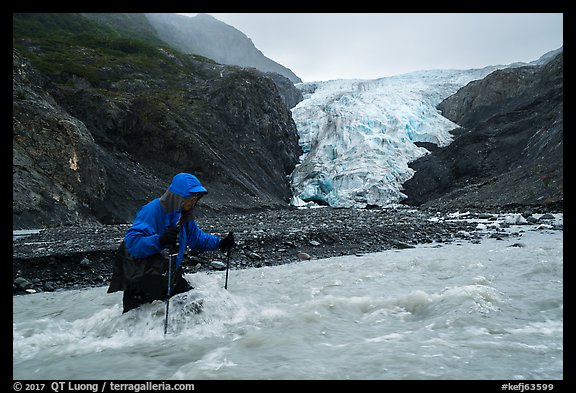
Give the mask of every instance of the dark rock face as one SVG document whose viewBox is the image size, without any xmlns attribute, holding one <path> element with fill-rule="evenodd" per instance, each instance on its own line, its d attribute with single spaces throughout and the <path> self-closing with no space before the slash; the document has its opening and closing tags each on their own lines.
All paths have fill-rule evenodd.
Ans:
<svg viewBox="0 0 576 393">
<path fill-rule="evenodd" d="M 455 140 L 445 148 L 437 150 L 409 165 L 416 171 L 413 178 L 404 183 L 404 193 L 409 197 L 401 202 L 410 205 L 432 206 L 436 208 L 520 208 L 524 206 L 538 207 L 544 210 L 561 210 L 563 203 L 563 54 L 561 53 L 543 65 L 505 69 L 494 72 L 482 80 L 472 82 L 438 105 L 444 116 L 463 127 L 454 131 Z"/>
<path fill-rule="evenodd" d="M 95 222 L 88 207 L 105 197 L 107 183 L 107 177 L 100 161 L 99 150 L 85 124 L 68 113 L 46 91 L 49 82 L 35 71 L 24 57 L 14 50 L 13 55 L 13 210 L 14 228 L 24 227 L 28 223 L 35 223 L 49 226 L 66 223 Z"/>
<path fill-rule="evenodd" d="M 280 96 L 287 106 L 290 109 L 294 108 L 299 102 L 303 100 L 303 96 L 301 91 L 295 87 L 293 83 L 287 78 L 279 74 L 275 73 L 266 73 L 266 75 L 272 79 L 276 85 Z"/>
<path fill-rule="evenodd" d="M 158 47 L 158 55 L 167 69 L 158 71 L 130 63 L 108 64 L 99 68 L 97 78 L 91 79 L 65 72 L 47 74 L 38 70 L 16 49 L 13 53 L 13 229 L 97 223 L 112 224 L 131 222 L 139 207 L 163 193 L 176 173 L 191 172 L 198 176 L 210 193 L 202 200 L 209 210 L 217 212 L 270 208 L 287 208 L 291 192 L 288 178 L 301 154 L 295 124 L 272 79 L 254 69 L 244 69 L 188 58 L 185 63 L 167 50 Z M 95 64 L 102 55 L 96 51 L 78 47 L 69 49 L 87 64 Z M 26 41 L 27 49 L 43 53 L 33 41 Z M 169 74 L 168 63 L 181 72 Z"/>
<path fill-rule="evenodd" d="M 266 74 L 256 69 L 222 65 L 197 55 L 186 55 L 171 48 L 162 41 L 143 14 L 14 14 L 13 91 L 13 229 L 38 228 L 50 226 L 90 224 L 115 224 L 131 222 L 139 207 L 164 193 L 175 173 L 186 172 L 195 173 L 210 193 L 202 200 L 209 211 L 222 213 L 265 208 L 287 208 L 291 194 L 288 178 L 302 153 L 289 107 L 301 99 L 292 93 L 295 88 L 289 80 L 279 75 Z"/>
</svg>

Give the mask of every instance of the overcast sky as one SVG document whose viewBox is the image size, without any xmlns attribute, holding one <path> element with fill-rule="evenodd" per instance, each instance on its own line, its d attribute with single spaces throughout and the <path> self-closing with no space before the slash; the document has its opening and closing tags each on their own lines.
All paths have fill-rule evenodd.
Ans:
<svg viewBox="0 0 576 393">
<path fill-rule="evenodd" d="M 212 13 L 215 18 L 238 29 L 252 40 L 255 45 L 265 56 L 290 69 L 305 82 L 339 79 L 373 79 L 420 70 L 481 68 L 490 65 L 508 64 L 518 61 L 527 62 L 535 60 L 545 53 L 563 46 L 563 13 L 557 13 L 406 13 Z M 197 14 L 183 14 L 191 17 Z"/>
</svg>

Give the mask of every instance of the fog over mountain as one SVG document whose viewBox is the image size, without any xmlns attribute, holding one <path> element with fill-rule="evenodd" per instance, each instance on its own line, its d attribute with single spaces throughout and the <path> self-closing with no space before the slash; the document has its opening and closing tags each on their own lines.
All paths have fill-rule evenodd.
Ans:
<svg viewBox="0 0 576 393">
<path fill-rule="evenodd" d="M 193 17 L 189 17 L 171 13 L 147 13 L 146 16 L 157 32 L 160 38 L 174 47 L 185 53 L 195 53 L 212 59 L 222 64 L 235 65 L 246 67 L 253 67 L 265 72 L 273 72 L 285 76 L 295 84 L 303 81 L 289 69 L 268 58 L 254 46 L 253 42 L 245 34 L 233 27 L 222 22 L 207 14 L 199 14 Z"/>
</svg>

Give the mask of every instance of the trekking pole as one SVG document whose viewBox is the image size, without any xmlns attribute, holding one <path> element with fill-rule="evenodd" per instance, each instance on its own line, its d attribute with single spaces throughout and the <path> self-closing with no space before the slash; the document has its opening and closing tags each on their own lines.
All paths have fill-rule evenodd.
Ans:
<svg viewBox="0 0 576 393">
<path fill-rule="evenodd" d="M 166 335 L 168 326 L 169 304 L 170 304 L 171 282 L 172 259 L 172 254 L 169 254 L 169 258 L 168 277 L 167 296 L 166 301 L 165 322 L 164 327 L 164 335 Z"/>
<path fill-rule="evenodd" d="M 171 280 L 172 268 L 172 255 L 178 255 L 179 247 L 179 232 L 181 224 L 179 220 L 176 226 L 178 230 L 178 234 L 176 238 L 175 249 L 169 255 L 169 260 L 168 275 L 166 303 L 165 319 L 164 330 L 164 335 L 166 335 L 168 326 L 168 321 L 169 309 L 171 290 L 171 284 L 172 278 Z"/>
<path fill-rule="evenodd" d="M 225 286 L 223 287 L 227 290 L 228 275 L 229 267 L 229 263 L 231 250 L 232 246 L 228 247 L 227 254 L 226 271 Z"/>
</svg>

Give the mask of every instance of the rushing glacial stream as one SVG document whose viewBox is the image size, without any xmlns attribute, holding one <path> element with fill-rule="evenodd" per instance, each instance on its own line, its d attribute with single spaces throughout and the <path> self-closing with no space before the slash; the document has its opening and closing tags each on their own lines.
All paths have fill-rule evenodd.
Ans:
<svg viewBox="0 0 576 393">
<path fill-rule="evenodd" d="M 171 300 L 168 331 L 164 336 L 165 303 L 157 302 L 122 315 L 121 293 L 106 294 L 107 287 L 13 296 L 13 378 L 19 380 L 33 379 L 184 380 L 217 379 L 356 379 L 403 380 L 456 379 L 563 380 L 563 232 L 527 226 L 519 235 L 502 240 L 487 238 L 476 244 L 464 241 L 445 245 L 427 244 L 410 249 L 392 250 L 371 254 L 305 261 L 279 266 L 230 271 L 227 291 L 224 287 L 225 272 L 192 274 L 187 277 L 203 300 L 203 312 L 192 313 L 181 294 Z"/>
</svg>

